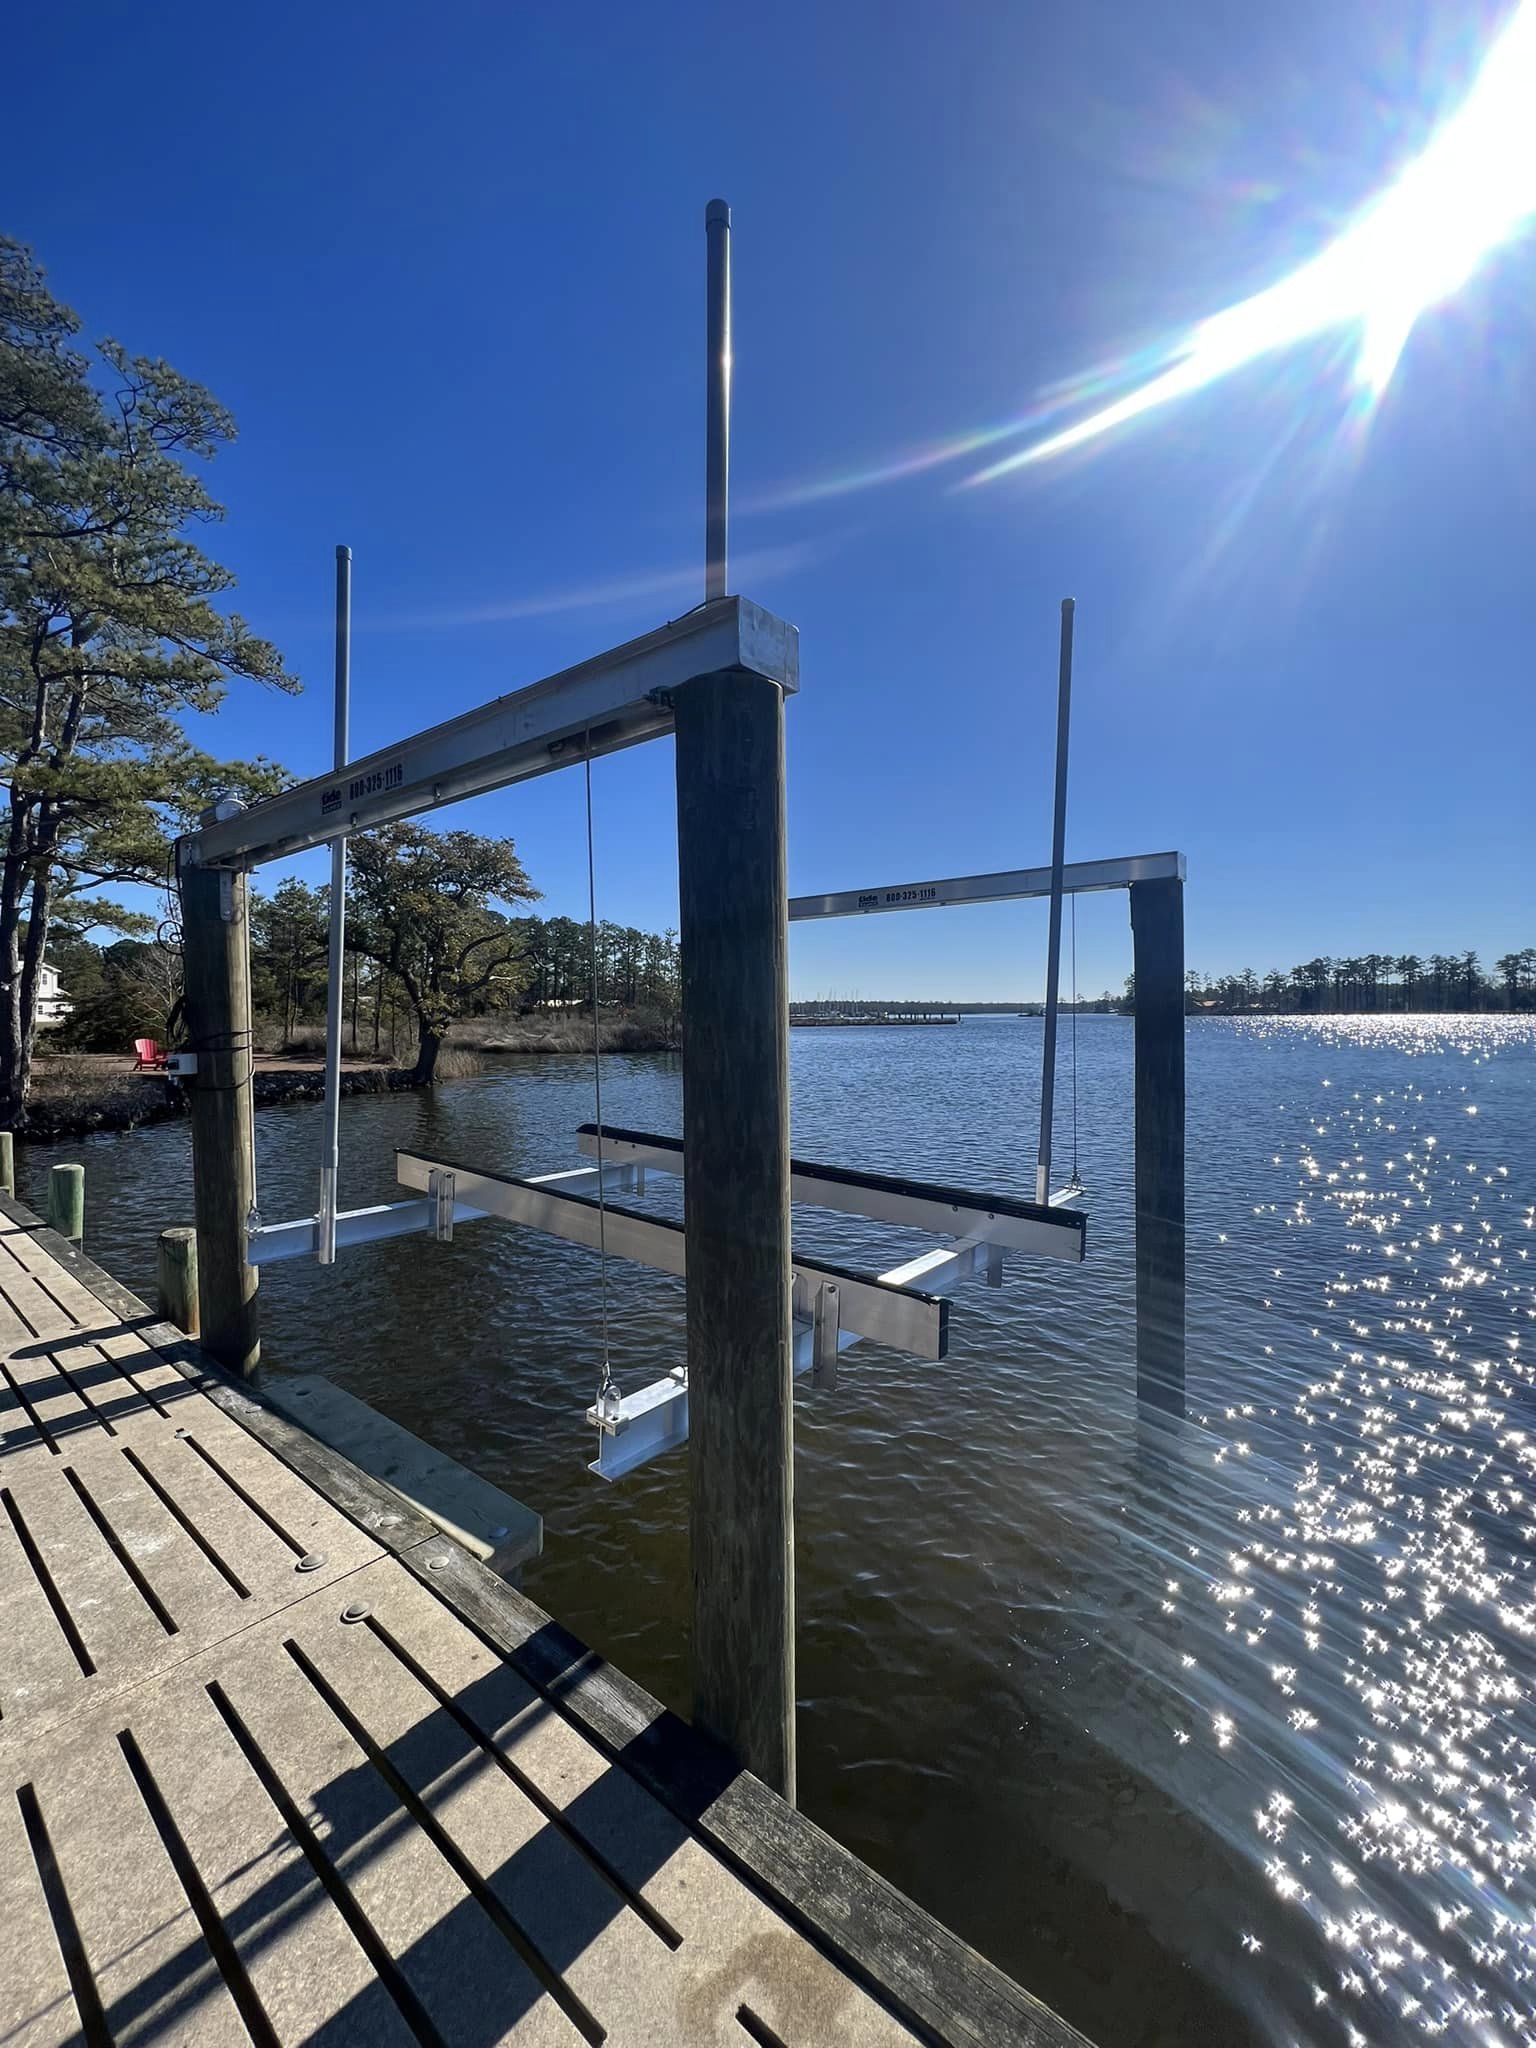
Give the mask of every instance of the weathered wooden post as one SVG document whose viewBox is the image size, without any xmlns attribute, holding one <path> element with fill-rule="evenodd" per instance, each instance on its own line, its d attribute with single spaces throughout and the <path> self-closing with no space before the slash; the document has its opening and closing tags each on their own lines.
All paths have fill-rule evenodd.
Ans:
<svg viewBox="0 0 1536 2048">
<path fill-rule="evenodd" d="M 783 695 L 779 684 L 743 671 L 696 677 L 674 693 L 680 902 L 694 1719 L 768 1784 L 792 1801 L 795 1788 L 792 1341 L 790 1242 L 787 951 Z M 729 352 L 729 210 L 716 200 L 706 214 L 710 258 L 707 596 L 724 595 Z"/>
<path fill-rule="evenodd" d="M 46 1203 L 46 1223 L 71 1243 L 79 1244 L 83 1237 L 85 1187 L 85 1169 L 83 1163 L 54 1164 L 50 1171 Z"/>
<path fill-rule="evenodd" d="M 1135 983 L 1134 1036 L 1135 1245 L 1138 1401 L 1178 1417 L 1184 1414 L 1186 1358 L 1185 1125 L 1185 1016 L 1183 883 L 1178 879 L 1131 883 L 1130 895 Z"/>
<path fill-rule="evenodd" d="M 776 1791 L 794 1796 L 794 1652 L 792 1318 L 790 1258 L 786 891 L 782 692 L 764 677 L 730 673 L 695 680 L 676 692 L 692 1572 L 694 1718 Z"/>
<path fill-rule="evenodd" d="M 161 1317 L 190 1336 L 198 1336 L 200 1331 L 196 1229 L 185 1227 L 174 1227 L 161 1231 L 157 1243 L 157 1283 L 158 1311 Z"/>
<path fill-rule="evenodd" d="M 185 952 L 185 1012 L 196 1069 L 189 1079 L 201 1333 L 204 1347 L 219 1363 L 241 1374 L 254 1374 L 260 1357 L 256 1269 L 246 1261 L 246 1222 L 254 1200 L 254 1150 L 249 955 L 248 883 L 244 873 L 180 862 L 179 869 Z M 228 799 L 204 815 L 205 824 L 233 815 Z"/>
<path fill-rule="evenodd" d="M 0 1192 L 10 1197 L 15 1197 L 14 1140 L 12 1131 L 0 1131 Z"/>
</svg>

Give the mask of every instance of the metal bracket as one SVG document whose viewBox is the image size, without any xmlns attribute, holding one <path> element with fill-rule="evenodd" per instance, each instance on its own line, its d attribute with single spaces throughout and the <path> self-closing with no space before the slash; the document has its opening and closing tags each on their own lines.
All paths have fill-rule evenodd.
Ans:
<svg viewBox="0 0 1536 2048">
<path fill-rule="evenodd" d="M 837 1384 L 837 1367 L 840 1331 L 839 1308 L 839 1289 L 835 1283 L 828 1282 L 816 1287 L 813 1320 L 813 1354 L 812 1385 L 820 1390 L 835 1391 Z"/>
<path fill-rule="evenodd" d="M 428 1177 L 428 1194 L 433 1206 L 432 1234 L 438 1242 L 449 1242 L 453 1239 L 455 1199 L 455 1172 L 445 1168 L 433 1168 Z"/>
</svg>

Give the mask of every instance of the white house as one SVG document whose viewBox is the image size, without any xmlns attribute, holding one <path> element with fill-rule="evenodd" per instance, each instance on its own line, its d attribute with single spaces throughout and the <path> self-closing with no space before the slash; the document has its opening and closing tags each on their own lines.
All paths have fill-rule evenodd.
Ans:
<svg viewBox="0 0 1536 2048">
<path fill-rule="evenodd" d="M 46 1027 L 60 1023 L 72 1012 L 74 1006 L 61 989 L 58 971 L 44 962 L 39 971 L 40 984 L 37 1005 L 37 1020 L 40 1027 Z"/>
</svg>

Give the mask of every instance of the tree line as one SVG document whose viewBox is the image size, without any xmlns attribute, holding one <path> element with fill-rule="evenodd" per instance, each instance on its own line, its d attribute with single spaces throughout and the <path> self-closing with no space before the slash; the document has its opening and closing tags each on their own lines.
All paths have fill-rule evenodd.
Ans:
<svg viewBox="0 0 1536 2048">
<path fill-rule="evenodd" d="M 1319 955 L 1284 972 L 1274 970 L 1260 977 L 1252 968 L 1214 978 L 1191 969 L 1186 977 L 1186 1007 L 1192 1012 L 1234 1014 L 1243 1012 L 1328 1014 L 1536 1010 L 1536 945 L 1499 956 L 1490 973 L 1484 970 L 1475 951 L 1452 954 L 1371 954 L 1336 958 Z M 1134 977 L 1127 981 L 1127 1007 L 1134 1007 Z"/>
<path fill-rule="evenodd" d="M 589 1011 L 593 1002 L 593 930 L 587 922 L 515 912 L 533 894 L 509 841 L 395 825 L 351 842 L 342 1004 L 343 1044 L 350 1055 L 395 1061 L 409 1054 L 414 1081 L 431 1083 L 450 1026 L 465 1019 L 522 1018 L 540 1010 Z M 120 938 L 103 945 L 61 933 L 53 955 L 73 1009 L 49 1038 L 63 1049 L 124 1051 L 138 1035 L 173 1043 L 181 1034 L 181 939 L 172 913 L 152 939 Z M 273 1051 L 310 1049 L 324 1026 L 327 1005 L 329 889 L 291 879 L 251 901 L 251 976 L 253 1023 L 258 1046 Z M 599 1009 L 648 1014 L 663 1025 L 676 1018 L 680 1000 L 680 964 L 676 933 L 655 934 L 605 921 L 595 928 L 596 994 Z"/>
</svg>

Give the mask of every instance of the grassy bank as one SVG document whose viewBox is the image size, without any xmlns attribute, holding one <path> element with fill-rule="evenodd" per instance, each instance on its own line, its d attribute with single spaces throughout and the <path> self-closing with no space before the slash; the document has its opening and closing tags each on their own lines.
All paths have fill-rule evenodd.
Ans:
<svg viewBox="0 0 1536 2048">
<path fill-rule="evenodd" d="M 128 1130 L 186 1114 L 184 1089 L 160 1074 L 135 1072 L 132 1060 L 118 1054 L 70 1053 L 40 1056 L 35 1065 L 32 1097 L 21 1137 L 43 1141 L 99 1131 Z M 440 1055 L 436 1080 L 445 1083 L 479 1074 L 493 1057 L 549 1054 L 591 1056 L 591 1015 L 573 1011 L 525 1016 L 470 1019 L 455 1025 Z M 254 1099 L 258 1107 L 320 1097 L 323 1093 L 323 1030 L 301 1026 L 280 1049 L 256 1053 L 253 1068 Z M 657 1013 L 612 1013 L 602 1018 L 601 1041 L 604 1052 L 630 1053 L 674 1049 L 678 1041 L 676 1022 Z M 412 1089 L 411 1066 L 349 1046 L 342 1074 L 343 1095 Z"/>
<path fill-rule="evenodd" d="M 514 1016 L 498 1016 L 463 1020 L 452 1027 L 448 1050 L 462 1047 L 485 1055 L 512 1054 L 590 1054 L 592 1049 L 592 1020 L 590 1010 L 576 1008 Z M 680 1045 L 680 1025 L 677 1017 L 658 1011 L 607 1011 L 600 1018 L 600 1042 L 603 1052 L 633 1053 L 674 1050 Z"/>
</svg>

